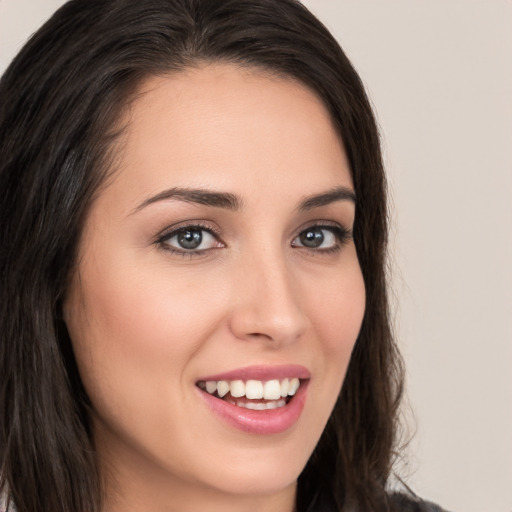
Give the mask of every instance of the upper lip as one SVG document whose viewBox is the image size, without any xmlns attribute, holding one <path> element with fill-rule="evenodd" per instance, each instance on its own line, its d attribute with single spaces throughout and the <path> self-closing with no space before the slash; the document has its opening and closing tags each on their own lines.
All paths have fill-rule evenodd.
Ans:
<svg viewBox="0 0 512 512">
<path fill-rule="evenodd" d="M 206 376 L 198 379 L 198 382 L 205 381 L 213 381 L 254 380 L 267 381 L 275 379 L 295 378 L 304 379 L 309 379 L 311 375 L 310 371 L 305 367 L 301 365 L 291 364 L 272 366 L 266 365 L 250 366 L 232 370 L 225 372 Z"/>
</svg>

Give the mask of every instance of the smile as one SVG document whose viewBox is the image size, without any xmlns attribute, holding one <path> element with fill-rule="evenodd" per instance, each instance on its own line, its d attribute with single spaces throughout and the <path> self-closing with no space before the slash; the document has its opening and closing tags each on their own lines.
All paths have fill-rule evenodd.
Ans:
<svg viewBox="0 0 512 512">
<path fill-rule="evenodd" d="M 278 433 L 287 430 L 298 420 L 303 408 L 310 376 L 306 368 L 295 366 L 287 366 L 276 368 L 254 367 L 202 379 L 196 382 L 196 386 L 202 391 L 202 395 L 208 405 L 214 412 L 233 426 L 244 431 L 260 434 Z"/>
<path fill-rule="evenodd" d="M 223 380 L 217 381 L 202 381 L 198 382 L 198 387 L 204 390 L 208 393 L 224 400 L 238 407 L 256 410 L 263 410 L 279 408 L 285 406 L 289 397 L 294 396 L 300 386 L 300 381 L 297 377 L 289 379 L 287 378 L 281 380 L 273 379 L 268 381 L 252 380 L 245 381 L 239 380 L 227 381 Z"/>
</svg>

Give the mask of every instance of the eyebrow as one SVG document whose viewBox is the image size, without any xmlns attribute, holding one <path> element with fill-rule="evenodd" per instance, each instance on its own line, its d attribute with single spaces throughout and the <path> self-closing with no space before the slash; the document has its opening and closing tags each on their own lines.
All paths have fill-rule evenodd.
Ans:
<svg viewBox="0 0 512 512">
<path fill-rule="evenodd" d="M 175 199 L 189 203 L 197 204 L 237 211 L 241 209 L 243 203 L 241 199 L 232 193 L 218 192 L 201 189 L 193 189 L 176 187 L 161 192 L 158 194 L 147 199 L 134 209 L 132 213 L 133 214 L 154 203 L 165 200 Z"/>
<path fill-rule="evenodd" d="M 349 188 L 340 186 L 329 190 L 326 192 L 305 197 L 299 204 L 298 209 L 300 211 L 308 211 L 312 209 L 328 205 L 334 202 L 341 201 L 349 201 L 355 204 L 356 202 L 356 196 L 353 190 Z"/>
<path fill-rule="evenodd" d="M 218 192 L 201 189 L 194 189 L 175 187 L 161 192 L 145 200 L 132 211 L 130 215 L 136 213 L 146 207 L 156 202 L 167 200 L 175 199 L 193 204 L 197 204 L 237 211 L 241 210 L 243 206 L 243 200 L 234 194 L 225 192 Z M 308 196 L 301 200 L 297 208 L 298 211 L 307 211 L 339 201 L 349 201 L 355 204 L 356 200 L 355 194 L 350 188 L 340 186 L 319 194 Z"/>
</svg>

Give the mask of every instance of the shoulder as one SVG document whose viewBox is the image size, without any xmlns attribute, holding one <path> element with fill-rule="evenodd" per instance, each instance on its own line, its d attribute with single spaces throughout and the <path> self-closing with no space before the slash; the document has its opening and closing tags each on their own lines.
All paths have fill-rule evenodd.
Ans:
<svg viewBox="0 0 512 512">
<path fill-rule="evenodd" d="M 383 504 L 382 512 L 449 512 L 439 506 L 431 502 L 423 500 L 412 493 L 391 492 L 387 497 L 387 506 Z M 334 500 L 329 494 L 323 493 L 317 493 L 305 512 L 335 512 L 339 510 L 336 506 Z"/>
</svg>

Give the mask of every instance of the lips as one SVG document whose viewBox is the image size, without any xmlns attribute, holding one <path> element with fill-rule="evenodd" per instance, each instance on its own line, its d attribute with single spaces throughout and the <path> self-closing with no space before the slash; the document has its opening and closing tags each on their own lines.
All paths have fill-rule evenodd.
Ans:
<svg viewBox="0 0 512 512">
<path fill-rule="evenodd" d="M 195 383 L 201 391 L 201 396 L 213 412 L 223 420 L 240 430 L 257 434 L 270 434 L 282 432 L 292 427 L 299 418 L 305 403 L 306 392 L 310 377 L 310 373 L 305 367 L 298 365 L 284 365 L 276 367 L 256 366 L 243 368 L 220 374 L 206 376 Z"/>
<path fill-rule="evenodd" d="M 309 379 L 311 375 L 308 369 L 301 365 L 281 365 L 277 366 L 254 366 L 246 367 L 222 373 L 205 376 L 197 381 L 241 380 L 245 381 L 250 380 L 266 380 L 290 378 L 295 377 L 301 379 Z"/>
</svg>

